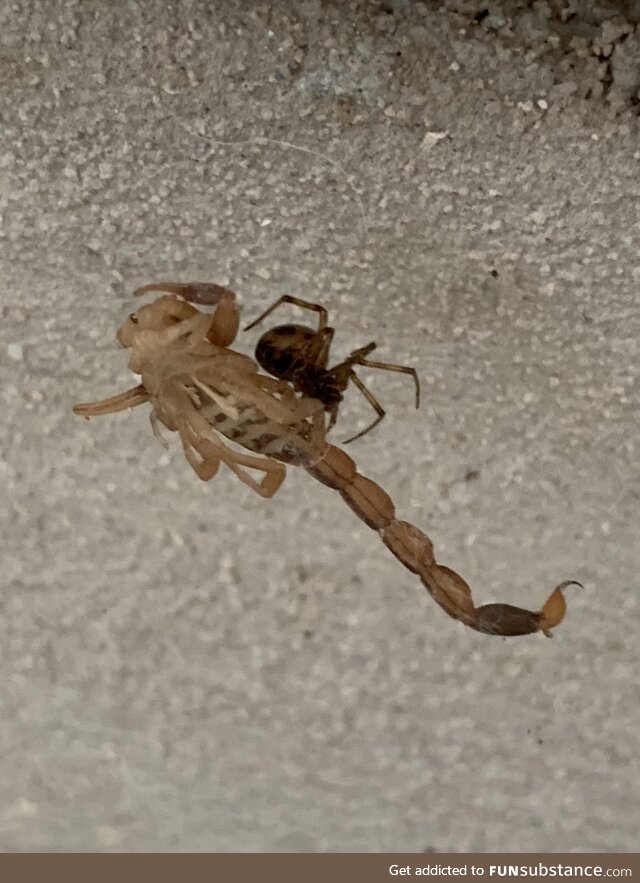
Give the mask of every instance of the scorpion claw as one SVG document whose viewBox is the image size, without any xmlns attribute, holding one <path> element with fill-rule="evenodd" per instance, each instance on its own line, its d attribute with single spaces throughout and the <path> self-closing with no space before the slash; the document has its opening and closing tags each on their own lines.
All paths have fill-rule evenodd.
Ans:
<svg viewBox="0 0 640 883">
<path fill-rule="evenodd" d="M 163 282 L 151 283 L 138 288 L 134 292 L 134 296 L 139 296 L 151 291 L 164 291 L 178 295 L 188 302 L 211 306 L 216 305 L 224 298 L 230 295 L 235 301 L 235 294 L 229 289 L 214 283 L 205 283 L 199 282 L 183 283 Z"/>
<path fill-rule="evenodd" d="M 218 284 L 200 282 L 184 283 L 161 281 L 142 286 L 134 291 L 134 295 L 139 296 L 151 291 L 163 291 L 181 298 L 185 303 L 178 302 L 178 307 L 165 313 L 176 321 L 181 321 L 186 318 L 183 314 L 185 308 L 197 315 L 198 311 L 193 307 L 186 306 L 190 303 L 217 307 L 212 314 L 211 326 L 205 337 L 212 343 L 222 347 L 228 347 L 235 339 L 239 326 L 239 314 L 235 292 Z M 118 335 L 119 341 L 126 346 L 126 333 L 121 331 Z M 161 298 L 149 307 L 162 302 Z M 133 325 L 138 320 L 133 319 Z"/>
</svg>

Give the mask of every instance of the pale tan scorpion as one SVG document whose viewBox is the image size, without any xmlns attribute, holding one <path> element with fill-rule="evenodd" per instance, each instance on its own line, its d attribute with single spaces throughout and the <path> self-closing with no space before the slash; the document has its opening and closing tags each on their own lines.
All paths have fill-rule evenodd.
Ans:
<svg viewBox="0 0 640 883">
<path fill-rule="evenodd" d="M 428 592 L 449 615 L 476 630 L 491 635 L 516 636 L 542 631 L 546 635 L 563 620 L 566 608 L 563 590 L 576 581 L 560 582 L 538 613 L 499 602 L 475 608 L 468 584 L 454 571 L 436 562 L 430 539 L 416 526 L 396 518 L 394 503 L 381 487 L 358 472 L 354 461 L 342 450 L 326 441 L 325 414 L 329 405 L 300 391 L 293 382 L 263 375 L 254 360 L 230 349 L 239 328 L 239 313 L 233 291 L 214 284 L 158 282 L 138 288 L 136 296 L 149 291 L 170 292 L 138 310 L 117 330 L 119 344 L 132 350 L 129 366 L 142 382 L 130 390 L 101 401 L 74 405 L 74 413 L 86 417 L 111 413 L 150 402 L 152 428 L 161 441 L 159 424 L 179 433 L 186 459 L 204 482 L 214 477 L 222 461 L 244 482 L 263 497 L 273 497 L 285 478 L 285 463 L 304 467 L 310 475 L 337 491 L 356 514 L 379 535 L 386 546 L 411 571 L 419 576 Z M 228 446 L 221 435 L 253 453 L 249 455 Z M 215 306 L 213 314 L 202 313 L 192 303 Z M 258 482 L 245 467 L 264 473 Z M 376 365 L 411 372 L 408 368 Z"/>
</svg>

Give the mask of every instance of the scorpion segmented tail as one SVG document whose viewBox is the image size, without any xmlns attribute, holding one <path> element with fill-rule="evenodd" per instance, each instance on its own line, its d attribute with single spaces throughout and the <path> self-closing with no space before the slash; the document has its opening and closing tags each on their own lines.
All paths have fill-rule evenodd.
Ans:
<svg viewBox="0 0 640 883">
<path fill-rule="evenodd" d="M 310 474 L 322 483 L 337 490 L 350 507 L 369 527 L 378 532 L 386 546 L 411 572 L 416 573 L 431 596 L 452 618 L 460 620 L 470 627 L 485 634 L 508 636 L 524 635 L 541 631 L 546 635 L 564 619 L 566 607 L 563 590 L 570 584 L 581 585 L 573 580 L 562 581 L 552 592 L 540 611 L 535 612 L 504 603 L 492 603 L 476 608 L 473 602 L 469 585 L 453 570 L 436 562 L 431 541 L 427 535 L 414 525 L 395 518 L 395 507 L 390 497 L 378 484 L 359 473 L 353 459 L 336 446 L 327 445 L 321 459 L 305 467 Z"/>
</svg>

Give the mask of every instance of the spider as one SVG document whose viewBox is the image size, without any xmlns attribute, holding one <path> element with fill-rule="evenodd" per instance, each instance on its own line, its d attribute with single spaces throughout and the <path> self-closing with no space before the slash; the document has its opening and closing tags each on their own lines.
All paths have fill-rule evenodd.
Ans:
<svg viewBox="0 0 640 883">
<path fill-rule="evenodd" d="M 376 419 L 361 431 L 345 440 L 345 444 L 362 437 L 378 425 L 385 415 L 385 411 L 377 400 L 354 371 L 354 365 L 406 374 L 413 377 L 415 385 L 415 407 L 420 407 L 420 387 L 417 373 L 414 368 L 384 362 L 374 361 L 367 358 L 376 348 L 376 343 L 372 342 L 354 351 L 343 361 L 328 369 L 329 351 L 336 330 L 328 325 L 328 311 L 322 305 L 284 294 L 246 327 L 245 331 L 252 329 L 282 304 L 288 303 L 318 313 L 318 330 L 296 324 L 281 325 L 266 331 L 259 340 L 255 350 L 255 358 L 262 368 L 276 378 L 291 383 L 295 390 L 304 396 L 318 399 L 330 417 L 328 429 L 332 428 L 336 421 L 339 407 L 349 383 L 353 382 L 377 414 Z"/>
</svg>

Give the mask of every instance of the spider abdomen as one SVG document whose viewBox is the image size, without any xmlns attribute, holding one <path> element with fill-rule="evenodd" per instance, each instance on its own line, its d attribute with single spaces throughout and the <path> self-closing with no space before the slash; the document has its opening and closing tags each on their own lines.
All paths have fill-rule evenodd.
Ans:
<svg viewBox="0 0 640 883">
<path fill-rule="evenodd" d="M 295 325 L 283 325 L 265 332 L 258 342 L 255 352 L 255 358 L 262 368 L 279 379 L 292 380 L 293 373 L 300 369 L 301 365 L 307 364 L 305 352 L 309 344 L 315 336 L 311 329 Z"/>
<path fill-rule="evenodd" d="M 273 376 L 291 383 L 298 392 L 321 401 L 327 410 L 337 406 L 343 399 L 342 392 L 344 385 L 340 385 L 336 377 L 321 364 L 317 364 L 314 360 L 319 347 L 323 345 L 324 337 L 311 329 L 304 326 L 291 324 L 276 327 L 263 334 L 256 347 L 255 358 L 262 368 Z"/>
</svg>

